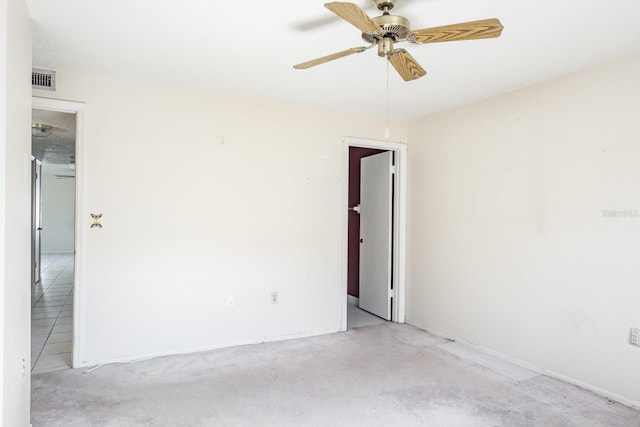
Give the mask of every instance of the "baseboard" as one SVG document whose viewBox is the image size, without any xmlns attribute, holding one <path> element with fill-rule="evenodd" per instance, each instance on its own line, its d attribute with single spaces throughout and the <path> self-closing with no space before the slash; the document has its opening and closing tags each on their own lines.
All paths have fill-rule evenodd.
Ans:
<svg viewBox="0 0 640 427">
<path fill-rule="evenodd" d="M 465 345 L 484 353 L 513 364 L 530 370 L 538 373 L 590 391 L 606 398 L 636 409 L 640 409 L 640 402 L 628 398 L 562 374 L 542 368 L 537 366 L 478 345 L 453 337 L 441 332 L 415 324 L 407 322 L 410 325 L 434 335 L 461 344 Z"/>
<path fill-rule="evenodd" d="M 260 344 L 271 342 L 277 342 L 303 338 L 307 338 L 343 332 L 339 330 L 328 330 L 317 332 L 307 333 L 286 335 L 270 338 L 232 342 L 222 344 L 214 346 L 209 346 L 157 353 L 144 355 L 138 355 L 100 361 L 82 361 L 78 364 L 73 366 L 74 369 L 79 368 L 91 368 L 87 372 L 97 369 L 102 366 L 112 364 L 122 364 L 137 363 L 161 357 L 184 355 L 235 347 Z"/>
</svg>

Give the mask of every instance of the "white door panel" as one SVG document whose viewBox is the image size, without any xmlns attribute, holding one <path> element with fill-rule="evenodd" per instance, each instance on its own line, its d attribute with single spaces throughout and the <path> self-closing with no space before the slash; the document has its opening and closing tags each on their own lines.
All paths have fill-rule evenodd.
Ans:
<svg viewBox="0 0 640 427">
<path fill-rule="evenodd" d="M 34 285 L 41 280 L 41 232 L 42 228 L 41 207 L 41 172 L 42 168 L 40 160 L 34 159 L 32 161 L 32 254 L 31 258 L 32 262 L 32 285 Z"/>
<path fill-rule="evenodd" d="M 359 304 L 360 308 L 387 320 L 391 320 L 391 299 L 390 295 L 392 268 L 392 169 L 393 153 L 389 151 L 361 159 L 360 236 L 360 267 L 359 290 Z"/>
</svg>

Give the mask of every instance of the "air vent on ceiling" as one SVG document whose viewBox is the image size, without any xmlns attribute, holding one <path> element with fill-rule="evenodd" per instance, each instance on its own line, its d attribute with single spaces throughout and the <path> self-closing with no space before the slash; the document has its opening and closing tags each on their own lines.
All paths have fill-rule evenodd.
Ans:
<svg viewBox="0 0 640 427">
<path fill-rule="evenodd" d="M 56 75 L 55 71 L 46 70 L 38 69 L 32 69 L 32 88 L 35 89 L 55 91 L 56 85 Z"/>
</svg>

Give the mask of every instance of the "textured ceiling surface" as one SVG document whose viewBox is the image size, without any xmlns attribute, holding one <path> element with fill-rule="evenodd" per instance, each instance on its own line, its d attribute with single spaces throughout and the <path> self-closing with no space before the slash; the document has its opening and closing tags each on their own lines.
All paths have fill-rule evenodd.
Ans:
<svg viewBox="0 0 640 427">
<path fill-rule="evenodd" d="M 378 57 L 374 49 L 305 70 L 293 70 L 294 64 L 364 44 L 357 29 L 348 23 L 338 19 L 318 1 L 272 0 L 268 1 L 170 0 L 113 0 L 100 2 L 81 0 L 27 0 L 33 19 L 33 51 L 35 67 L 81 72 L 265 100 L 269 102 L 335 110 L 384 117 L 388 68 L 385 60 Z M 494 0 L 398 0 L 393 13 L 409 18 L 412 29 L 417 29 L 495 17 L 501 20 L 505 28 L 500 38 L 424 45 L 402 44 L 427 71 L 426 77 L 405 83 L 393 70 L 389 70 L 389 105 L 392 118 L 411 119 L 509 91 L 640 51 L 640 0 L 538 0 L 534 1 Z M 372 16 L 378 15 L 370 0 L 353 0 Z"/>
<path fill-rule="evenodd" d="M 32 124 L 39 124 L 51 126 L 50 130 L 45 132 L 43 136 L 36 137 L 32 137 L 32 155 L 44 163 L 62 165 L 68 165 L 70 162 L 70 157 L 75 155 L 75 146 L 76 118 L 75 114 L 36 109 L 32 109 Z"/>
</svg>

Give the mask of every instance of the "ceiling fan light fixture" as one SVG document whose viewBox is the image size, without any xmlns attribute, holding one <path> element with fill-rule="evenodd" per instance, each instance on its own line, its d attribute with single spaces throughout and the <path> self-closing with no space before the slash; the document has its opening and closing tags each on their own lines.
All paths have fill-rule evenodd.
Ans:
<svg viewBox="0 0 640 427">
<path fill-rule="evenodd" d="M 387 57 L 394 53 L 394 42 L 393 38 L 389 37 L 383 37 L 378 43 L 378 56 L 381 57 Z"/>
<path fill-rule="evenodd" d="M 43 138 L 47 137 L 51 134 L 52 126 L 44 124 L 38 123 L 32 123 L 31 127 L 32 131 L 32 137 L 35 138 Z"/>
</svg>

